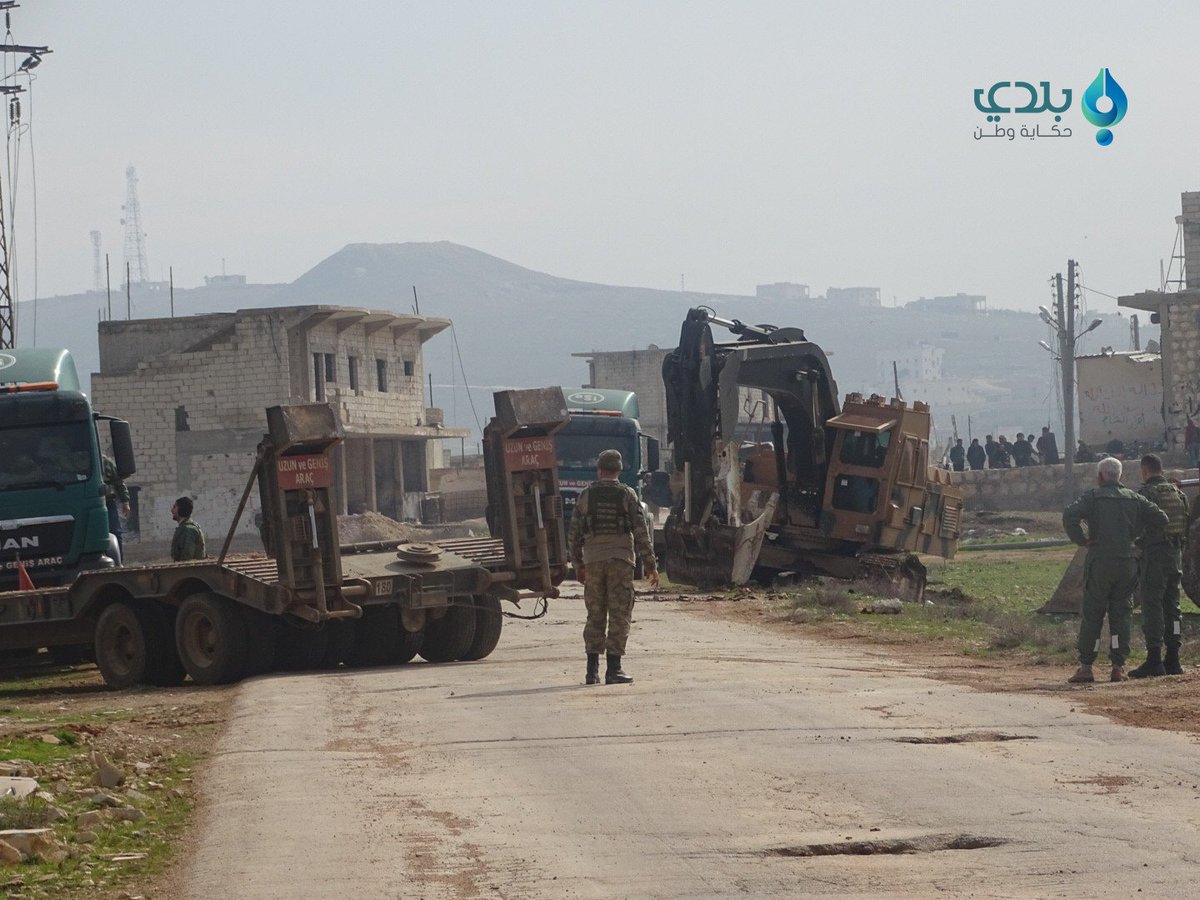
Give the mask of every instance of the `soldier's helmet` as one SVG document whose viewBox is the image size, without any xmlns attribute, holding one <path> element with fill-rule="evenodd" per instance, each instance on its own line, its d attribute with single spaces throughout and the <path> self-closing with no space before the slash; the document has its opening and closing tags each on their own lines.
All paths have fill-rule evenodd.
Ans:
<svg viewBox="0 0 1200 900">
<path fill-rule="evenodd" d="M 599 455 L 597 465 L 599 469 L 607 471 L 621 471 L 623 467 L 622 457 L 619 451 L 612 449 L 602 451 Z"/>
</svg>

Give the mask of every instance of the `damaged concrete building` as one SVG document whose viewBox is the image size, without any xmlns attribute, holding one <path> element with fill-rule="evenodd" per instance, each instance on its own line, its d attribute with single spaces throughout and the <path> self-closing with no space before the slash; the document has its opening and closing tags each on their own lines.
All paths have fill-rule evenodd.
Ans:
<svg viewBox="0 0 1200 900">
<path fill-rule="evenodd" d="M 335 453 L 335 488 L 340 513 L 375 511 L 396 519 L 419 520 L 430 468 L 441 464 L 441 439 L 468 435 L 465 430 L 444 428 L 442 410 L 425 406 L 422 344 L 450 325 L 450 320 L 324 305 L 241 310 L 182 318 L 102 322 L 99 328 L 100 372 L 93 375 L 92 386 L 98 408 L 131 421 L 139 471 L 129 480 L 136 497 L 134 528 L 145 539 L 164 539 L 172 533 L 171 504 L 183 493 L 196 498 L 196 516 L 211 535 L 222 535 L 232 520 L 264 430 L 264 408 L 285 403 L 330 402 L 338 410 L 347 438 Z M 242 519 L 240 531 L 254 535 L 254 506 Z"/>
<path fill-rule="evenodd" d="M 1168 449 L 1182 452 L 1186 425 L 1189 418 L 1200 423 L 1200 192 L 1181 193 L 1182 212 L 1176 219 L 1182 233 L 1183 249 L 1179 289 L 1168 291 L 1148 291 L 1120 297 L 1118 303 L 1122 307 L 1149 312 L 1153 323 L 1161 328 L 1162 410 L 1162 427 Z"/>
</svg>

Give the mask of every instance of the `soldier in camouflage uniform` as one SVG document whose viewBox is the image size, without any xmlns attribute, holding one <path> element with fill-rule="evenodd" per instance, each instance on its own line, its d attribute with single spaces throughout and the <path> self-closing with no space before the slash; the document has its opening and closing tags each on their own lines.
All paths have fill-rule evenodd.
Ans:
<svg viewBox="0 0 1200 900">
<path fill-rule="evenodd" d="M 173 536 L 171 547 L 171 556 L 173 561 L 182 561 L 204 559 L 206 555 L 205 541 L 203 530 L 190 518 L 193 511 L 193 502 L 191 498 L 184 496 L 176 500 L 172 507 L 172 517 L 178 524 Z"/>
<path fill-rule="evenodd" d="M 106 506 L 109 519 L 109 530 L 116 538 L 123 557 L 123 538 L 124 530 L 122 518 L 130 514 L 130 493 L 124 481 L 119 476 L 115 461 L 107 455 L 101 455 L 102 478 L 105 488 Z"/>
<path fill-rule="evenodd" d="M 1168 517 L 1167 525 L 1148 530 L 1142 541 L 1139 592 L 1142 610 L 1142 621 L 1147 653 L 1146 662 L 1129 673 L 1132 678 L 1140 678 L 1184 673 L 1179 658 L 1181 635 L 1180 591 L 1182 573 L 1182 552 L 1187 534 L 1189 517 L 1188 502 L 1183 492 L 1163 477 L 1161 460 L 1156 454 L 1146 454 L 1141 460 L 1142 486 L 1138 492 L 1160 508 Z M 1165 642 L 1166 658 L 1162 659 L 1161 652 Z"/>
<path fill-rule="evenodd" d="M 633 578 L 636 552 L 652 585 L 657 589 L 659 581 L 652 544 L 636 493 L 618 480 L 622 467 L 622 458 L 618 450 L 604 450 L 598 458 L 598 479 L 582 491 L 578 498 L 571 523 L 568 547 L 578 580 L 584 584 L 587 615 L 584 637 L 587 660 L 586 684 L 599 684 L 599 657 L 601 652 L 607 652 L 606 684 L 632 683 L 632 677 L 623 672 L 621 664 L 630 628 L 634 601 Z"/>
<path fill-rule="evenodd" d="M 1148 531 L 1166 526 L 1168 519 L 1165 513 L 1144 497 L 1120 484 L 1122 468 L 1120 461 L 1110 457 L 1099 461 L 1097 485 L 1069 505 L 1063 514 L 1063 525 L 1068 536 L 1075 544 L 1088 547 L 1078 648 L 1080 667 L 1068 681 L 1072 683 L 1089 683 L 1095 680 L 1091 666 L 1099 651 L 1101 629 L 1107 614 L 1111 636 L 1109 656 L 1112 663 L 1110 682 L 1127 681 L 1124 665 L 1129 649 L 1133 592 L 1138 584 L 1134 542 Z M 1080 524 L 1084 519 L 1088 525 L 1086 537 Z"/>
</svg>

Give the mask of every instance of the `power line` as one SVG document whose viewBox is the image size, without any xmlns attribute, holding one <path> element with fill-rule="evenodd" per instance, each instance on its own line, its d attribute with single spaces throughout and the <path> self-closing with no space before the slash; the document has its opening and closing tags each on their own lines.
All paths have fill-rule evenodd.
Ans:
<svg viewBox="0 0 1200 900">
<path fill-rule="evenodd" d="M 464 386 L 471 384 L 466 375 L 453 321 L 451 320 L 450 325 L 453 344 Z M 466 393 L 477 429 L 481 432 L 483 430 L 474 404 L 470 389 L 467 388 Z"/>
</svg>

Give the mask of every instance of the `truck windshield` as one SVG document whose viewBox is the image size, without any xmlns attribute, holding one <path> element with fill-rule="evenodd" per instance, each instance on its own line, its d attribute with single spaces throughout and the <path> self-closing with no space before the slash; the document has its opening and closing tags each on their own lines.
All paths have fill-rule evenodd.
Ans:
<svg viewBox="0 0 1200 900">
<path fill-rule="evenodd" d="M 626 471 L 639 463 L 637 428 L 630 420 L 606 416 L 574 416 L 568 424 L 554 436 L 559 468 L 595 470 L 600 452 L 607 449 L 616 449 L 621 453 Z"/>
<path fill-rule="evenodd" d="M 0 490 L 53 486 L 58 487 L 88 480 L 92 473 L 92 423 L 78 421 L 40 425 L 0 428 Z"/>
</svg>

